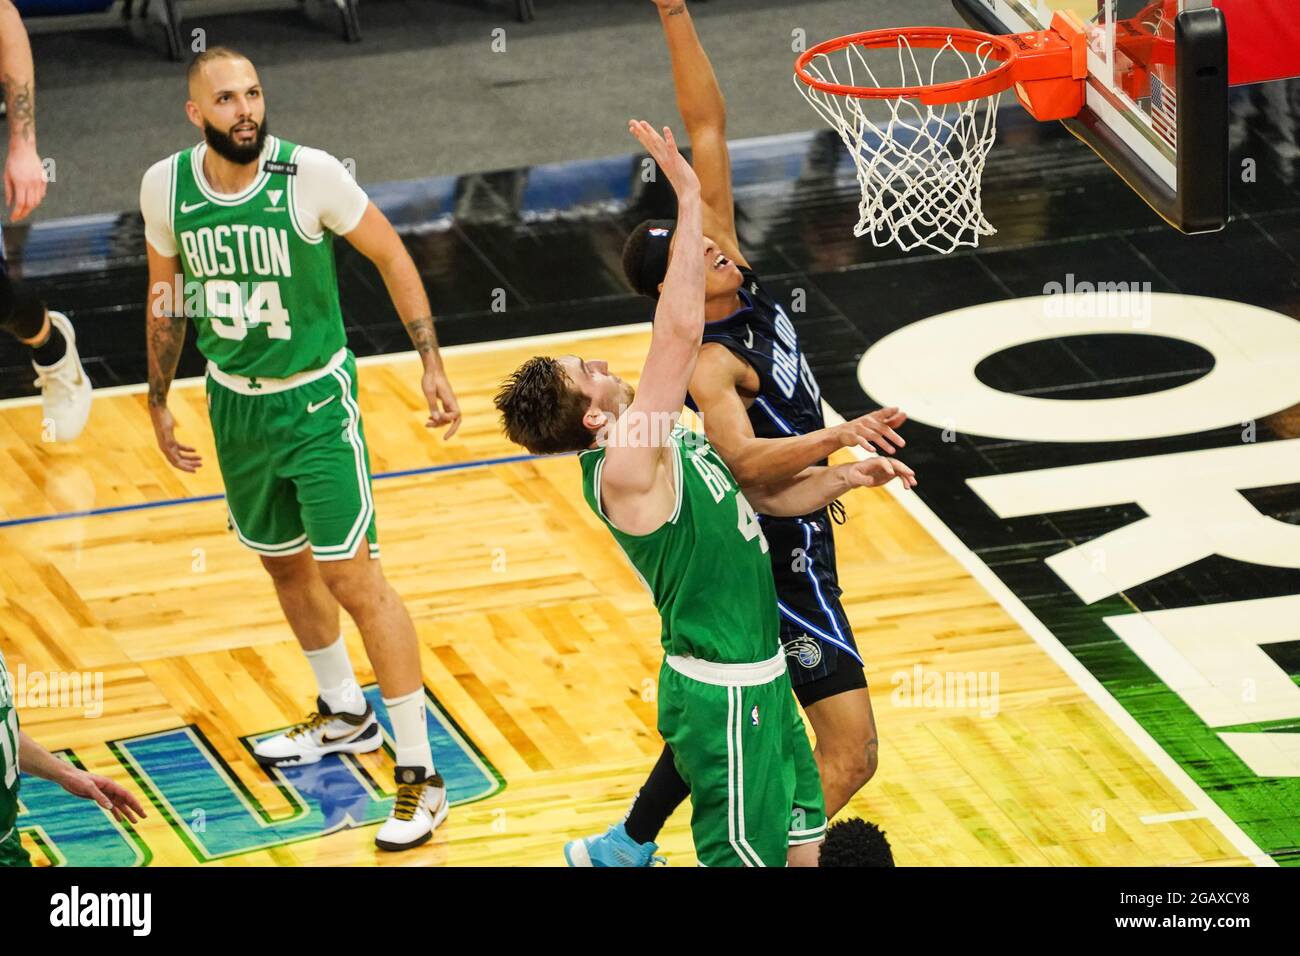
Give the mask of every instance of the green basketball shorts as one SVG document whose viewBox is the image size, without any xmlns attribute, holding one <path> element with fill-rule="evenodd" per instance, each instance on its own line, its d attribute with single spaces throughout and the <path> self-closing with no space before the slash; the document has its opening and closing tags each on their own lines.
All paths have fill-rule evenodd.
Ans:
<svg viewBox="0 0 1300 956">
<path fill-rule="evenodd" d="M 371 557 L 379 557 L 369 461 L 357 397 L 356 366 L 352 352 L 343 350 L 324 368 L 285 380 L 241 379 L 208 367 L 207 395 L 218 460 L 225 487 L 231 526 L 242 543 L 262 556 L 295 555 L 309 547 L 317 560 L 345 560 L 355 555 L 359 547 L 367 545 Z"/>
<path fill-rule="evenodd" d="M 0 868 L 13 867 L 32 867 L 28 852 L 22 845 L 18 829 L 16 826 L 7 838 L 0 842 Z"/>
<path fill-rule="evenodd" d="M 820 778 L 792 690 L 782 652 L 770 661 L 749 665 L 723 665 L 676 657 L 666 658 L 660 673 L 658 722 L 661 734 L 673 752 L 676 768 L 691 791 L 693 836 L 698 862 L 705 866 L 785 866 L 788 846 L 822 841 L 826 822 Z"/>
</svg>

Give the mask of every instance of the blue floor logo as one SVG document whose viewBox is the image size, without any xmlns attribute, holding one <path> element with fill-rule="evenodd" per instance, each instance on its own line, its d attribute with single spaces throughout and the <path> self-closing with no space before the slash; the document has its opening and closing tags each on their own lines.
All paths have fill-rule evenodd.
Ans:
<svg viewBox="0 0 1300 956">
<path fill-rule="evenodd" d="M 113 742 L 109 745 L 200 864 L 378 823 L 387 818 L 394 798 L 392 780 L 376 780 L 350 757 L 331 755 L 312 765 L 268 770 L 292 810 L 273 817 L 246 787 L 197 728 L 188 726 Z M 133 830 L 117 822 L 95 805 L 69 795 L 56 785 L 25 774 L 22 781 L 19 829 L 29 833 L 52 864 L 92 866 L 135 866 L 148 864 L 153 854 Z M 435 762 L 447 785 L 451 805 L 478 801 L 499 792 L 505 783 L 426 690 L 429 736 Z M 391 724 L 377 686 L 369 685 L 364 693 L 376 712 L 389 748 L 392 744 Z M 245 739 L 247 746 L 282 729 L 278 728 Z"/>
</svg>

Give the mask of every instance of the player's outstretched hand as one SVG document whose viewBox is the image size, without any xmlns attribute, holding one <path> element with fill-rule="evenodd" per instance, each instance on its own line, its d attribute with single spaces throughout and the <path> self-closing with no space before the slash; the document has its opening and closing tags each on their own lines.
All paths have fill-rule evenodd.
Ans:
<svg viewBox="0 0 1300 956">
<path fill-rule="evenodd" d="M 44 168 L 34 148 L 29 147 L 9 152 L 4 174 L 5 190 L 5 203 L 10 209 L 13 221 L 20 221 L 39 206 L 45 196 L 47 188 Z"/>
<path fill-rule="evenodd" d="M 193 447 L 182 445 L 175 438 L 175 420 L 167 407 L 150 406 L 150 411 L 156 439 L 159 448 L 172 466 L 188 473 L 194 473 L 202 466 L 201 458 Z"/>
<path fill-rule="evenodd" d="M 662 135 L 647 122 L 633 119 L 629 121 L 629 130 L 645 148 L 668 178 L 679 200 L 688 195 L 698 195 L 701 186 L 694 170 L 682 155 L 669 128 L 664 126 Z"/>
<path fill-rule="evenodd" d="M 905 488 L 914 488 L 917 483 L 915 473 L 910 467 L 895 459 L 886 457 L 873 457 L 839 466 L 850 488 L 857 487 L 874 487 L 882 485 L 896 478 L 901 481 Z"/>
<path fill-rule="evenodd" d="M 444 441 L 452 438 L 461 425 L 462 414 L 453 390 L 443 368 L 439 365 L 426 368 L 422 381 L 422 386 L 431 414 L 425 426 L 432 429 L 447 425 L 451 425 L 443 435 Z"/>
<path fill-rule="evenodd" d="M 842 448 L 857 446 L 869 451 L 881 451 L 887 454 L 893 454 L 907 443 L 894 430 L 907 421 L 907 415 L 896 407 L 887 407 L 836 426 L 837 437 Z"/>
<path fill-rule="evenodd" d="M 145 810 L 134 795 L 112 779 L 77 769 L 75 769 L 59 782 L 68 793 L 95 802 L 104 809 L 111 812 L 116 820 L 121 821 L 126 820 L 134 823 L 145 816 Z"/>
</svg>

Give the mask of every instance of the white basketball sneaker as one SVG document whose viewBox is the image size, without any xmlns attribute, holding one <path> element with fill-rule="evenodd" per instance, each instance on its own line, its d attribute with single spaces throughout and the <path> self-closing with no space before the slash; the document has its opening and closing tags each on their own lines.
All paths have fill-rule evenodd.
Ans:
<svg viewBox="0 0 1300 956">
<path fill-rule="evenodd" d="M 292 766 L 316 763 L 329 753 L 368 753 L 379 749 L 383 743 L 378 722 L 372 707 L 368 703 L 364 714 L 333 713 L 323 699 L 317 697 L 318 711 L 311 713 L 305 721 L 286 731 L 255 744 L 253 751 L 255 757 L 263 766 Z"/>
<path fill-rule="evenodd" d="M 424 768 L 398 766 L 394 772 L 398 790 L 392 813 L 376 834 L 375 845 L 383 850 L 398 851 L 413 848 L 430 840 L 435 829 L 446 819 L 449 809 L 443 778 L 438 773 L 426 774 Z"/>
<path fill-rule="evenodd" d="M 66 342 L 66 354 L 50 367 L 32 363 L 37 374 L 36 385 L 41 389 L 43 417 L 47 427 L 51 426 L 54 441 L 71 441 L 77 438 L 83 430 L 89 415 L 92 398 L 92 386 L 82 367 L 75 343 L 75 334 L 68 318 L 62 313 L 50 310 L 48 314 L 52 325 L 59 330 Z"/>
</svg>

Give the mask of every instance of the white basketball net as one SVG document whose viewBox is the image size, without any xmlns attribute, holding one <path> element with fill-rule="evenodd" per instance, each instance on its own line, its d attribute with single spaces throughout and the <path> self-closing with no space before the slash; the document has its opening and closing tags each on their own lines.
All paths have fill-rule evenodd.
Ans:
<svg viewBox="0 0 1300 956">
<path fill-rule="evenodd" d="M 795 77 L 795 82 L 806 99 L 841 136 L 854 161 L 861 190 L 860 217 L 854 236 L 869 234 L 877 247 L 893 242 L 905 251 L 923 246 L 944 254 L 962 246 L 978 246 L 980 237 L 996 233 L 981 211 L 981 178 L 986 157 L 995 140 L 998 94 L 958 103 L 928 106 L 907 98 L 870 99 L 824 92 Z M 888 50 L 869 50 L 856 44 L 812 58 L 804 69 L 810 77 L 829 84 L 884 88 L 930 85 L 961 77 L 951 75 L 955 65 L 967 78 L 987 72 L 986 65 L 995 47 L 985 43 L 971 55 L 954 48 L 951 37 L 943 47 L 915 49 L 900 35 L 897 45 L 898 75 L 894 76 Z M 863 112 L 877 102 L 887 109 L 888 117 L 873 121 Z M 884 83 L 876 75 L 889 67 Z M 875 70 L 866 57 L 874 55 Z"/>
</svg>

